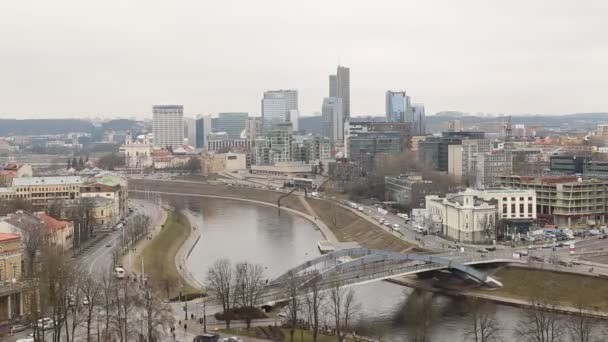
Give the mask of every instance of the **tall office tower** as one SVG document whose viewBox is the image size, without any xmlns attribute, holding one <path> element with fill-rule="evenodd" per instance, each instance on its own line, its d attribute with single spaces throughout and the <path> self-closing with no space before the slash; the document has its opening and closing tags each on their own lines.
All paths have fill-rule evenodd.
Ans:
<svg viewBox="0 0 608 342">
<path fill-rule="evenodd" d="M 240 138 L 242 134 L 246 127 L 246 123 L 248 118 L 248 113 L 240 112 L 229 112 L 227 113 L 219 113 L 218 116 L 215 127 L 214 127 L 217 132 L 226 132 L 228 138 L 232 139 L 236 139 Z"/>
<path fill-rule="evenodd" d="M 153 122 L 154 146 L 165 148 L 167 147 L 176 148 L 183 145 L 184 132 L 183 105 L 155 105 L 153 108 Z"/>
<path fill-rule="evenodd" d="M 245 138 L 252 141 L 256 139 L 260 136 L 262 135 L 262 122 L 261 117 L 249 117 L 247 120 L 246 124 L 245 133 Z"/>
<path fill-rule="evenodd" d="M 337 93 L 337 97 L 342 99 L 342 116 L 343 120 L 348 120 L 350 117 L 350 76 L 349 68 L 341 66 L 338 66 L 336 75 Z"/>
<path fill-rule="evenodd" d="M 387 122 L 413 122 L 411 105 L 409 96 L 406 95 L 406 92 L 402 91 L 396 92 L 390 90 L 386 92 L 386 118 Z"/>
<path fill-rule="evenodd" d="M 344 136 L 344 128 L 343 107 L 341 98 L 329 97 L 323 99 L 322 109 L 323 135 L 329 138 L 332 143 L 343 140 Z"/>
<path fill-rule="evenodd" d="M 212 132 L 211 116 L 209 115 L 204 116 L 198 115 L 196 121 L 196 136 L 195 140 L 197 149 L 205 149 L 206 147 L 207 136 Z"/>
<path fill-rule="evenodd" d="M 265 92 L 261 104 L 262 117 L 264 130 L 270 130 L 282 123 L 291 122 L 294 130 L 297 130 L 298 122 L 298 95 L 297 90 L 276 90 Z"/>
<path fill-rule="evenodd" d="M 412 108 L 413 122 L 412 126 L 412 130 L 414 135 L 426 135 L 426 128 L 425 109 L 423 104 L 413 104 L 411 108 Z"/>
<path fill-rule="evenodd" d="M 196 142 L 196 120 L 193 118 L 184 118 L 184 136 L 187 138 L 189 147 L 190 146 L 195 146 Z"/>
<path fill-rule="evenodd" d="M 338 95 L 338 89 L 337 91 L 338 86 L 337 75 L 329 75 L 329 97 L 337 97 Z"/>
</svg>

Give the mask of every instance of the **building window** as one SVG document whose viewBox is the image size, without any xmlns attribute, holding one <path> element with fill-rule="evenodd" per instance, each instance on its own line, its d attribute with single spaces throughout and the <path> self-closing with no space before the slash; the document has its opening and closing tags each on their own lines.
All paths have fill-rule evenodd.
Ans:
<svg viewBox="0 0 608 342">
<path fill-rule="evenodd" d="M 512 204 L 511 205 L 511 213 L 514 214 L 515 214 L 516 210 L 516 207 L 514 203 Z"/>
<path fill-rule="evenodd" d="M 522 216 L 524 212 L 524 204 L 522 203 L 520 203 L 519 207 L 519 211 Z"/>
<path fill-rule="evenodd" d="M 532 203 L 528 203 L 528 211 L 529 215 L 531 215 L 533 211 Z"/>
</svg>

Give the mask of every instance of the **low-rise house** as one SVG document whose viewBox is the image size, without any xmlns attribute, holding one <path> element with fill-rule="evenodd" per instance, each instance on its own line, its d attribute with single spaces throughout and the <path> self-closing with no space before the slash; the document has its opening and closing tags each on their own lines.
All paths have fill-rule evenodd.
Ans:
<svg viewBox="0 0 608 342">
<path fill-rule="evenodd" d="M 33 214 L 20 210 L 9 215 L 0 221 L 0 233 L 9 233 L 21 236 L 26 233 L 44 234 L 44 240 L 51 246 L 59 247 L 62 250 L 67 251 L 73 247 L 74 230 L 74 226 L 73 222 L 56 219 L 43 212 Z"/>
</svg>

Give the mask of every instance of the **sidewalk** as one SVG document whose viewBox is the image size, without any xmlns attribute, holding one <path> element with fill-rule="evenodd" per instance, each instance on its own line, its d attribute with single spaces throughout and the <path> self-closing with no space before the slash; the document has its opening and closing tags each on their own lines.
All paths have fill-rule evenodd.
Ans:
<svg viewBox="0 0 608 342">
<path fill-rule="evenodd" d="M 175 262 L 176 268 L 181 277 L 194 288 L 203 289 L 204 285 L 192 274 L 187 266 L 187 261 L 193 249 L 202 237 L 202 230 L 200 226 L 197 226 L 196 222 L 198 218 L 196 214 L 188 210 L 183 212 L 187 219 L 190 225 L 190 233 L 187 239 L 180 248 L 175 257 Z"/>
<path fill-rule="evenodd" d="M 152 222 L 152 228 L 148 233 L 149 238 L 145 238 L 138 241 L 134 247 L 135 252 L 134 254 L 132 249 L 128 254 L 123 257 L 125 271 L 129 274 L 129 272 L 136 273 L 134 264 L 136 259 L 145 248 L 155 237 L 162 228 L 162 224 L 163 225 L 167 218 L 167 211 L 163 208 L 155 205 L 155 209 L 156 208 L 161 211 L 161 215 L 156 222 Z"/>
</svg>

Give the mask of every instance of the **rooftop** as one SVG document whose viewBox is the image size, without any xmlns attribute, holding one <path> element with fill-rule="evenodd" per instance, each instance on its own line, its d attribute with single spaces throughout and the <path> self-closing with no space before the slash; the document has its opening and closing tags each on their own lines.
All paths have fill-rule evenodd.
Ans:
<svg viewBox="0 0 608 342">
<path fill-rule="evenodd" d="M 70 222 L 59 220 L 45 213 L 41 212 L 36 214 L 46 225 L 49 230 L 57 230 L 65 228 L 68 224 Z"/>
<path fill-rule="evenodd" d="M 82 180 L 80 176 L 59 176 L 55 177 L 29 177 L 17 178 L 13 179 L 13 186 L 20 186 L 43 185 L 51 185 L 74 184 L 81 184 Z"/>
<path fill-rule="evenodd" d="M 16 234 L 2 233 L 0 233 L 0 242 L 5 242 L 15 240 L 19 240 L 20 238 L 20 236 Z"/>
</svg>

